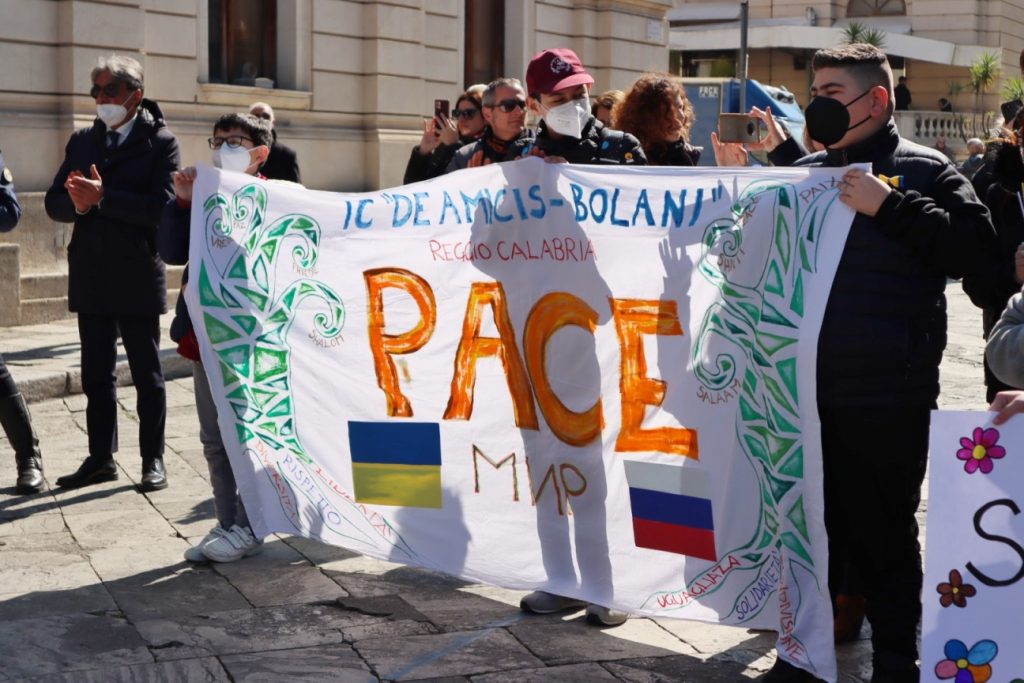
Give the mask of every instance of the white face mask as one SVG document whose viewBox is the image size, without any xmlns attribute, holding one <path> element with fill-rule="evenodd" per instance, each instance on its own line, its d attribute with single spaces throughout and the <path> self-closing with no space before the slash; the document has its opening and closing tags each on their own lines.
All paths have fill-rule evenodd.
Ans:
<svg viewBox="0 0 1024 683">
<path fill-rule="evenodd" d="M 110 129 L 119 124 L 127 117 L 127 110 L 123 103 L 130 99 L 132 95 L 130 94 L 122 104 L 96 104 L 98 118 Z"/>
<path fill-rule="evenodd" d="M 550 108 L 543 118 L 547 126 L 556 133 L 579 139 L 591 115 L 589 97 L 585 95 L 584 97 Z"/>
<path fill-rule="evenodd" d="M 213 151 L 213 163 L 215 167 L 225 170 L 243 173 L 247 172 L 252 163 L 251 159 L 250 150 L 240 146 L 236 148 L 231 148 L 223 143 L 221 147 Z"/>
</svg>

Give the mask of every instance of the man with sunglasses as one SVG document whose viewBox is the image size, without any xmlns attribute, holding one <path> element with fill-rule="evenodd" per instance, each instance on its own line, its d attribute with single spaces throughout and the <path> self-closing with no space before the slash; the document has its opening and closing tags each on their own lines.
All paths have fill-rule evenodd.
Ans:
<svg viewBox="0 0 1024 683">
<path fill-rule="evenodd" d="M 163 462 L 166 409 L 165 389 L 159 353 L 160 315 L 166 311 L 166 269 L 156 250 L 156 228 L 166 201 L 173 196 L 171 174 L 179 165 L 178 142 L 167 127 L 156 103 L 143 97 L 143 66 L 131 57 L 114 55 L 101 58 L 91 73 L 91 97 L 95 100 L 97 117 L 91 127 L 73 132 L 67 145 L 65 157 L 45 197 L 46 213 L 55 221 L 75 224 L 68 250 L 69 269 L 69 310 L 78 314 L 83 390 L 86 395 L 89 455 L 75 473 L 58 478 L 58 487 L 74 488 L 119 478 L 113 455 L 118 446 L 115 366 L 118 335 L 122 340 L 136 390 L 142 472 L 140 488 L 147 492 L 168 486 Z"/>
<path fill-rule="evenodd" d="M 188 270 L 186 266 L 170 332 L 172 339 L 178 343 L 178 353 L 192 362 L 196 411 L 200 427 L 199 435 L 209 472 L 217 524 L 200 542 L 185 551 L 185 559 L 194 562 L 232 562 L 257 552 L 263 547 L 252 532 L 221 435 L 217 419 L 217 410 L 200 356 L 197 340 L 184 297 L 184 292 L 188 282 Z M 271 128 L 267 120 L 252 115 L 234 113 L 221 116 L 213 126 L 213 135 L 208 139 L 214 167 L 266 179 L 259 170 L 267 162 L 272 142 Z M 187 265 L 189 257 L 192 193 L 197 171 L 193 166 L 172 174 L 175 198 L 167 202 L 157 233 L 159 252 L 168 264 Z"/>
<path fill-rule="evenodd" d="M 525 117 L 526 103 L 524 90 L 520 80 L 512 78 L 500 78 L 487 85 L 482 97 L 482 112 L 486 124 L 482 139 L 460 148 L 449 163 L 446 172 L 515 159 L 516 142 L 533 139 L 533 132 L 525 127 Z"/>
<path fill-rule="evenodd" d="M 255 102 L 250 107 L 250 115 L 257 117 L 267 122 L 271 130 L 272 140 L 269 157 L 259 170 L 266 178 L 301 183 L 301 175 L 295 150 L 279 142 L 276 129 L 276 119 L 273 108 L 266 102 Z"/>
</svg>

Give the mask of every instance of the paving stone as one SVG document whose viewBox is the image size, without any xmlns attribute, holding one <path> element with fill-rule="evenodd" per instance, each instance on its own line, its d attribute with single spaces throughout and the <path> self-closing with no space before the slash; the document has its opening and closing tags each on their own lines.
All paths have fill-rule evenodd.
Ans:
<svg viewBox="0 0 1024 683">
<path fill-rule="evenodd" d="M 158 575 L 190 569 L 192 565 L 183 560 L 183 555 L 189 544 L 184 539 L 173 537 L 165 537 L 160 539 L 144 539 L 132 545 L 121 545 L 89 550 L 89 556 L 93 567 L 104 582 L 110 582 L 125 578 L 136 577 L 144 573 L 154 572 Z"/>
<path fill-rule="evenodd" d="M 71 552 L 64 552 L 49 550 L 22 551 L 12 550 L 3 552 L 0 568 L 0 590 L 8 595 L 30 593 L 36 591 L 54 591 L 96 584 L 100 580 L 87 558 L 75 550 Z"/>
<path fill-rule="evenodd" d="M 139 495 L 137 489 L 131 481 L 126 481 L 122 470 L 119 479 L 72 490 L 54 489 L 53 494 L 63 514 L 67 516 L 104 511 L 116 511 L 123 514 L 128 510 L 145 510 L 149 505 L 144 496 Z"/>
<path fill-rule="evenodd" d="M 775 631 L 753 631 L 745 628 L 687 620 L 662 618 L 653 620 L 659 626 L 694 648 L 696 652 L 706 655 L 727 651 L 732 648 L 763 651 L 773 647 L 777 637 Z"/>
<path fill-rule="evenodd" d="M 65 515 L 65 519 L 69 528 L 81 546 L 89 550 L 117 546 L 137 546 L 177 536 L 172 526 L 152 508 L 126 511 L 120 510 L 106 510 Z"/>
<path fill-rule="evenodd" d="M 313 539 L 309 539 L 297 536 L 282 537 L 283 541 L 294 548 L 311 562 L 323 566 L 329 563 L 364 557 L 358 553 L 338 546 L 329 545 Z M 355 569 L 338 567 L 338 571 L 360 571 Z M 390 570 L 397 566 L 391 563 L 384 563 Z M 372 562 L 381 562 L 376 559 Z"/>
<path fill-rule="evenodd" d="M 602 629 L 588 625 L 582 617 L 562 622 L 530 617 L 508 628 L 527 648 L 549 665 L 580 662 L 663 656 L 674 654 L 698 655 L 695 650 L 646 619 L 631 619 L 618 627 Z"/>
<path fill-rule="evenodd" d="M 342 629 L 350 626 L 382 621 L 381 619 L 343 610 L 331 605 L 295 605 L 291 606 L 259 608 L 214 612 L 196 616 L 138 621 L 136 625 L 145 640 L 151 645 L 158 660 L 288 649 L 341 643 L 345 641 Z"/>
<path fill-rule="evenodd" d="M 122 618 L 105 615 L 73 614 L 34 619 L 0 620 L 0 670 L 13 678 L 63 672 L 152 662 L 153 658 L 136 630 Z"/>
<path fill-rule="evenodd" d="M 189 683 L 230 683 L 231 679 L 217 658 L 204 658 L 163 662 L 81 671 L 60 675 L 52 675 L 34 679 L 34 683 L 171 683 L 182 681 Z"/>
<path fill-rule="evenodd" d="M 39 515 L 35 517 L 18 520 L 12 520 L 10 524 L 27 523 L 23 527 L 23 532 L 19 534 L 11 534 L 3 531 L 4 525 L 0 522 L 0 551 L 16 551 L 20 550 L 41 551 L 54 551 L 66 554 L 78 552 L 79 548 L 70 532 L 64 525 L 63 517 L 57 515 Z M 41 531 L 24 530 L 28 522 L 42 522 L 34 526 Z"/>
<path fill-rule="evenodd" d="M 755 678 L 760 672 L 750 671 L 741 664 L 732 661 L 718 666 L 709 666 L 700 657 L 670 656 L 668 657 L 647 658 L 618 662 L 607 662 L 602 665 L 619 679 L 628 683 L 735 683 Z"/>
<path fill-rule="evenodd" d="M 0 621 L 38 618 L 58 615 L 114 613 L 120 611 L 106 587 L 98 581 L 89 585 L 53 590 L 41 590 L 25 593 L 0 593 Z M 7 645 L 0 642 L 0 646 Z"/>
<path fill-rule="evenodd" d="M 150 502 L 171 525 L 182 538 L 200 538 L 206 535 L 216 523 L 214 508 L 212 497 L 207 497 L 186 502 L 150 498 Z M 208 484 L 203 484 L 209 489 Z"/>
<path fill-rule="evenodd" d="M 394 620 L 389 619 L 352 625 L 344 628 L 343 632 L 346 642 L 358 642 L 364 640 L 391 637 L 421 635 L 439 633 L 438 629 L 428 621 L 410 620 Z"/>
<path fill-rule="evenodd" d="M 348 594 L 337 584 L 332 581 L 290 546 L 280 541 L 273 540 L 264 544 L 264 548 L 259 554 L 231 563 L 213 563 L 213 568 L 222 575 L 254 605 L 263 606 L 291 604 L 333 600 Z"/>
<path fill-rule="evenodd" d="M 387 617 L 391 619 L 409 619 L 417 621 L 427 621 L 427 617 L 413 608 L 408 602 L 397 595 L 393 596 L 367 597 L 345 597 L 337 599 L 337 603 L 341 608 L 354 611 L 371 616 Z"/>
<path fill-rule="evenodd" d="M 339 644 L 310 648 L 303 648 L 284 651 L 222 656 L 220 660 L 235 683 L 262 683 L 268 681 L 301 681 L 305 683 L 374 683 L 378 680 L 351 646 Z"/>
<path fill-rule="evenodd" d="M 453 631 L 506 626 L 520 622 L 525 617 L 519 608 L 478 596 L 456 592 L 445 594 L 431 593 L 425 596 L 414 590 L 403 589 L 401 596 L 443 631 Z"/>
<path fill-rule="evenodd" d="M 499 629 L 417 636 L 384 638 L 356 641 L 355 648 L 382 679 L 407 681 L 445 676 L 465 676 L 482 673 L 539 668 L 543 664 L 506 631 Z"/>
<path fill-rule="evenodd" d="M 550 681 L 558 681 L 562 683 L 585 683 L 605 681 L 615 681 L 619 680 L 600 665 L 595 663 L 578 664 L 505 672 L 493 673 L 475 676 L 471 678 L 472 683 L 546 683 Z"/>
<path fill-rule="evenodd" d="M 10 537 L 23 537 L 38 534 L 47 534 L 57 532 L 66 532 L 67 528 L 63 518 L 59 513 L 59 508 L 56 508 L 57 514 L 47 514 L 48 510 L 35 513 L 29 513 L 28 516 L 4 518 L 0 511 L 0 540 L 6 540 Z"/>
<path fill-rule="evenodd" d="M 182 562 L 177 565 L 140 573 L 104 583 L 130 620 L 137 621 L 159 618 L 185 617 L 212 612 L 248 608 L 250 604 L 239 591 L 220 575 L 207 567 L 191 567 Z"/>
<path fill-rule="evenodd" d="M 57 515 L 60 510 L 57 502 L 51 494 L 45 490 L 37 494 L 27 495 L 19 495 L 15 493 L 15 488 L 12 486 L 0 492 L 0 527 L 7 521 L 40 515 Z M 6 533 L 0 529 L 0 535 Z M 13 482 L 13 473 L 10 478 Z"/>
</svg>

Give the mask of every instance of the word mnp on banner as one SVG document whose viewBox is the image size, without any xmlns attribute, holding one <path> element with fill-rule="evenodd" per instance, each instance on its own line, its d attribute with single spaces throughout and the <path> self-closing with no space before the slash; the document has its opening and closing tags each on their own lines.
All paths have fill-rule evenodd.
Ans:
<svg viewBox="0 0 1024 683">
<path fill-rule="evenodd" d="M 938 411 L 932 413 L 929 461 L 929 499 L 927 523 L 922 632 L 922 680 L 947 680 L 959 683 L 1007 682 L 1024 683 L 1024 650 L 1021 646 L 1021 616 L 1024 612 L 1024 459 L 1024 417 L 1017 416 L 997 427 L 990 424 L 993 413 Z"/>
<path fill-rule="evenodd" d="M 837 200 L 842 169 L 619 169 L 557 165 L 529 159 L 450 174 L 424 183 L 364 195 L 317 192 L 202 168 L 194 189 L 188 299 L 217 406 L 221 429 L 255 533 L 297 533 L 370 555 L 513 588 L 541 589 L 640 614 L 688 618 L 779 630 L 780 655 L 829 679 L 835 676 L 826 575 L 814 374 L 817 337 L 828 293 L 853 213 Z"/>
</svg>

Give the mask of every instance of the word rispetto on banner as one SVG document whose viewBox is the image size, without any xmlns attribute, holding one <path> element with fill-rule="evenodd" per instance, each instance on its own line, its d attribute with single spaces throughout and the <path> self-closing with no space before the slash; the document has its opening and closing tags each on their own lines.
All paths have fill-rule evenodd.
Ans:
<svg viewBox="0 0 1024 683">
<path fill-rule="evenodd" d="M 374 556 L 512 588 L 541 589 L 640 614 L 680 617 L 778 630 L 780 656 L 834 680 L 814 377 L 817 337 L 831 282 L 854 214 L 837 200 L 842 169 L 625 169 L 560 165 L 529 159 L 450 174 L 427 182 L 363 195 L 316 192 L 202 167 L 194 191 L 188 299 L 227 446 L 254 531 L 300 534 Z"/>
<path fill-rule="evenodd" d="M 999 426 L 992 425 L 993 412 L 933 411 L 929 455 L 929 488 L 922 626 L 922 680 L 948 680 L 954 683 L 1024 682 L 1024 652 L 1021 648 L 1020 622 L 1024 607 L 1024 432 L 1024 417 L 1018 416 Z"/>
</svg>

